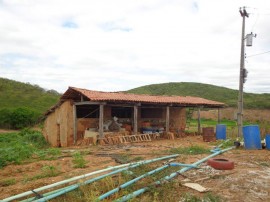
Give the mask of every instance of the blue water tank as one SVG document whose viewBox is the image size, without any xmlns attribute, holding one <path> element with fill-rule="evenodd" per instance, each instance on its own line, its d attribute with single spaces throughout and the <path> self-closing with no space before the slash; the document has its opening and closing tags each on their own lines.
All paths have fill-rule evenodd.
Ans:
<svg viewBox="0 0 270 202">
<path fill-rule="evenodd" d="M 270 150 L 270 134 L 267 134 L 265 138 L 266 148 L 266 149 Z"/>
<path fill-rule="evenodd" d="M 246 149 L 262 149 L 262 145 L 261 142 L 259 126 L 257 125 L 251 125 L 247 126 L 244 126 L 243 129 L 244 144 Z"/>
<path fill-rule="evenodd" d="M 216 127 L 216 138 L 217 140 L 220 139 L 226 140 L 226 125 L 224 124 L 217 124 Z"/>
</svg>

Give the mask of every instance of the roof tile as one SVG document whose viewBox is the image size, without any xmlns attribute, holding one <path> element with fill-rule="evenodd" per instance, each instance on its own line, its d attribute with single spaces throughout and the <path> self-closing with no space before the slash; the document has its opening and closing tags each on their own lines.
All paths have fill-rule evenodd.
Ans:
<svg viewBox="0 0 270 202">
<path fill-rule="evenodd" d="M 206 105 L 218 107 L 223 107 L 226 105 L 223 103 L 206 99 L 197 97 L 185 96 L 187 97 L 181 96 L 160 96 L 148 95 L 134 94 L 119 92 L 108 92 L 96 91 L 84 89 L 73 87 L 69 87 L 69 89 L 63 94 L 62 99 L 66 99 L 71 92 L 71 91 L 75 91 L 82 94 L 88 98 L 92 101 L 120 101 L 133 102 L 150 103 L 171 104 L 193 105 Z"/>
</svg>

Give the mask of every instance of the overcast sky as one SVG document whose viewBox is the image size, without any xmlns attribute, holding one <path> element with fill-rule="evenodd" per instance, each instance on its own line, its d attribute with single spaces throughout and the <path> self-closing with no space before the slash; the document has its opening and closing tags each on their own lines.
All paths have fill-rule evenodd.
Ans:
<svg viewBox="0 0 270 202">
<path fill-rule="evenodd" d="M 0 0 L 0 77 L 36 84 L 47 89 L 53 89 L 63 93 L 70 86 L 105 91 L 119 91 L 126 90 L 144 85 L 169 82 L 198 82 L 238 89 L 239 82 L 241 33 L 242 19 L 239 12 L 239 7 L 246 6 L 250 17 L 246 19 L 246 33 L 252 32 L 257 34 L 257 38 L 253 38 L 253 47 L 246 47 L 246 56 L 270 51 L 270 1 L 264 0 L 226 0 L 220 1 L 210 0 L 79 0 Z M 265 92 L 270 93 L 270 53 L 246 58 L 246 67 L 249 71 L 248 78 L 244 90 L 248 92 Z"/>
</svg>

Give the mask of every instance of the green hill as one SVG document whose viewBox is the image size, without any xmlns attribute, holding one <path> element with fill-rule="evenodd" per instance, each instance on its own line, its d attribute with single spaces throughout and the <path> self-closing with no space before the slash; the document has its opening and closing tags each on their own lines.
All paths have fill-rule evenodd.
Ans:
<svg viewBox="0 0 270 202">
<path fill-rule="evenodd" d="M 12 109 L 20 107 L 26 107 L 34 110 L 40 113 L 42 113 L 46 111 L 46 110 L 57 102 L 60 96 L 61 95 L 57 92 L 53 90 L 46 90 L 42 88 L 37 85 L 33 85 L 3 78 L 0 78 L 0 109 Z"/>
<path fill-rule="evenodd" d="M 228 88 L 212 85 L 199 83 L 183 82 L 170 82 L 172 83 L 155 84 L 143 86 L 129 90 L 126 92 L 139 94 L 162 95 L 169 95 L 190 96 L 194 96 L 222 102 L 226 104 L 231 107 L 237 107 L 238 95 L 238 90 L 233 90 Z M 264 94 L 244 93 L 244 108 L 263 109 L 270 109 L 270 94 Z"/>
<path fill-rule="evenodd" d="M 34 124 L 41 115 L 59 100 L 60 94 L 53 90 L 46 90 L 42 88 L 37 85 L 33 85 L 3 78 L 0 78 L 0 127 L 9 128 L 22 128 L 30 124 Z"/>
</svg>

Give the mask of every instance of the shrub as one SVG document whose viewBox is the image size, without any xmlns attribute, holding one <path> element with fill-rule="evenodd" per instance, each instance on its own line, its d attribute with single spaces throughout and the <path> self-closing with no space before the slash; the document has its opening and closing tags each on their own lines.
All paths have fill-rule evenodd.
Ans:
<svg viewBox="0 0 270 202">
<path fill-rule="evenodd" d="M 34 111 L 27 108 L 19 107 L 21 108 L 17 108 L 11 112 L 10 117 L 10 124 L 12 128 L 17 129 L 21 129 L 23 128 L 31 125 L 34 124 L 38 117 L 38 113 L 37 113 Z"/>
<path fill-rule="evenodd" d="M 48 142 L 46 140 L 42 134 L 41 132 L 33 130 L 28 129 L 24 129 L 18 134 L 22 136 L 24 141 L 35 145 L 35 146 L 39 148 L 43 148 L 49 146 Z"/>
<path fill-rule="evenodd" d="M 73 154 L 73 158 L 72 161 L 74 164 L 74 168 L 85 168 L 86 166 L 86 161 L 83 157 L 80 152 L 77 152 Z"/>
</svg>

